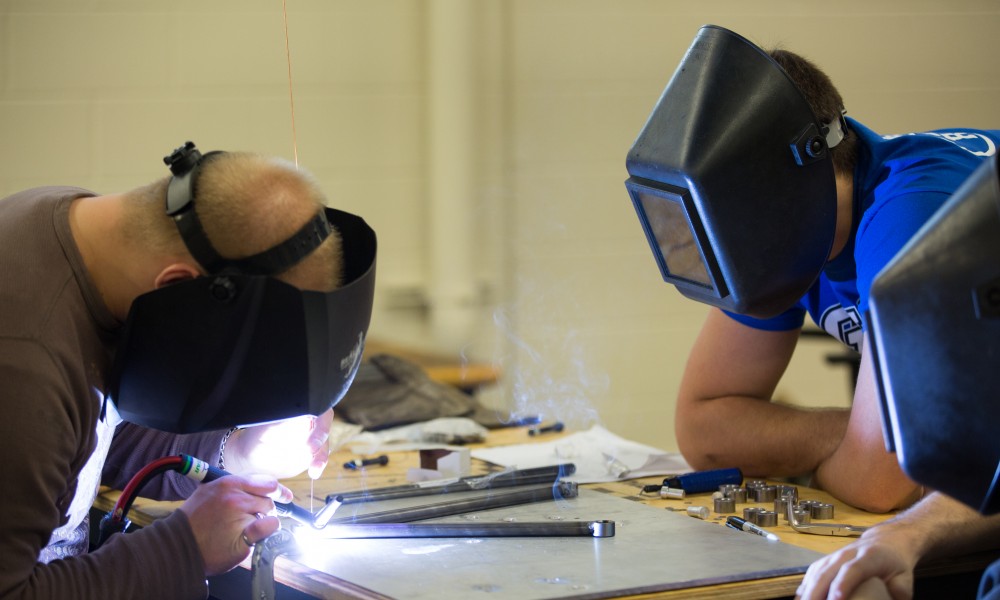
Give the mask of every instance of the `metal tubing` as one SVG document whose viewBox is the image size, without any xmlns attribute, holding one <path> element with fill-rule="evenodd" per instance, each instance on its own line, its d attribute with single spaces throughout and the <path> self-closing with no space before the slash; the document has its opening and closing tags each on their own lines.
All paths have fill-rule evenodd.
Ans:
<svg viewBox="0 0 1000 600">
<path fill-rule="evenodd" d="M 326 539 L 410 538 L 522 537 L 550 537 L 569 536 L 592 537 L 613 537 L 615 533 L 615 522 L 607 519 L 598 521 L 514 522 L 480 523 L 394 523 L 350 524 L 330 525 L 314 535 Z"/>
<path fill-rule="evenodd" d="M 327 495 L 327 502 L 338 500 L 342 504 L 347 504 L 451 493 L 505 487 L 550 483 L 554 484 L 559 477 L 574 474 L 576 469 L 573 463 L 519 470 L 504 471 L 478 476 L 462 478 L 443 485 L 425 484 L 411 484 Z"/>
<path fill-rule="evenodd" d="M 548 485 L 501 493 L 492 493 L 486 496 L 425 505 L 331 519 L 329 524 L 362 523 L 403 523 L 495 508 L 499 508 L 521 504 L 578 497 L 577 483 L 561 482 L 555 485 Z"/>
</svg>

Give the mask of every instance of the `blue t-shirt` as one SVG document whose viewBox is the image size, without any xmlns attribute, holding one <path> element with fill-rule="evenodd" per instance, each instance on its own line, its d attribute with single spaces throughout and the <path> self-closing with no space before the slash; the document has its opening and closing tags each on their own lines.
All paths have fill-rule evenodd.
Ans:
<svg viewBox="0 0 1000 600">
<path fill-rule="evenodd" d="M 728 313 L 734 319 L 753 328 L 777 331 L 801 328 L 807 312 L 818 326 L 856 350 L 860 350 L 864 325 L 861 316 L 867 311 L 869 291 L 873 280 L 880 271 L 981 163 L 984 158 L 995 155 L 1000 138 L 1000 130 L 951 129 L 901 135 L 881 136 L 852 119 L 848 119 L 850 127 L 859 137 L 858 161 L 854 176 L 854 212 L 851 235 L 847 244 L 838 256 L 827 264 L 820 276 L 803 298 L 787 311 L 771 319 L 760 319 Z"/>
</svg>

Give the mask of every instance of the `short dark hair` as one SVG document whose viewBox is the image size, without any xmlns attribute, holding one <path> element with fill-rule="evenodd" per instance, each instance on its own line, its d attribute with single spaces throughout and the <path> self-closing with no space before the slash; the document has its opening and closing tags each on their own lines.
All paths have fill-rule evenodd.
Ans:
<svg viewBox="0 0 1000 600">
<path fill-rule="evenodd" d="M 783 69 L 802 93 L 819 120 L 824 123 L 839 119 L 844 109 L 844 100 L 830 78 L 816 64 L 793 52 L 782 49 L 772 49 L 768 53 Z M 852 131 L 848 130 L 844 139 L 829 151 L 837 174 L 851 176 L 857 159 L 858 136 Z"/>
</svg>

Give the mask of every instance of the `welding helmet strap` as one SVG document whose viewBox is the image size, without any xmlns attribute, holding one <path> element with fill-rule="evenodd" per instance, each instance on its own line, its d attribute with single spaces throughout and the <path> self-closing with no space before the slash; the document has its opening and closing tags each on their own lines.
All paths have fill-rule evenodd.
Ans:
<svg viewBox="0 0 1000 600">
<path fill-rule="evenodd" d="M 226 261 L 218 253 L 209 240 L 196 213 L 194 205 L 197 177 L 201 167 L 206 159 L 221 152 L 213 152 L 203 155 L 190 140 L 177 149 L 162 159 L 168 165 L 173 176 L 168 184 L 166 199 L 166 214 L 174 220 L 182 239 L 192 256 L 208 273 L 218 273 L 223 270 Z"/>
<path fill-rule="evenodd" d="M 250 275 L 276 275 L 295 265 L 317 248 L 331 234 L 331 227 L 322 209 L 293 235 L 278 245 L 251 256 L 238 259 L 227 259 L 221 256 L 212 245 L 206 234 L 195 209 L 196 188 L 198 175 L 203 165 L 214 156 L 223 153 L 217 150 L 202 155 L 193 142 L 189 141 L 163 159 L 173 174 L 168 186 L 166 204 L 167 215 L 172 217 L 187 248 L 194 258 L 208 273 L 215 274 L 226 271 Z"/>
</svg>

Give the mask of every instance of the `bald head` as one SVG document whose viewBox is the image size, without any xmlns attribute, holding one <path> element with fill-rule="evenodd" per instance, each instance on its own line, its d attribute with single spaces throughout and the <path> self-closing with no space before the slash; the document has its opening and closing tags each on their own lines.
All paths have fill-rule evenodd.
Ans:
<svg viewBox="0 0 1000 600">
<path fill-rule="evenodd" d="M 312 176 L 283 160 L 251 153 L 226 153 L 212 154 L 204 160 L 197 175 L 194 188 L 194 207 L 207 237 L 219 255 L 227 259 L 240 259 L 265 251 L 287 240 L 325 207 L 325 198 Z M 340 236 L 334 231 L 318 248 L 297 264 L 275 276 L 301 288 L 327 291 L 338 287 L 342 278 L 343 264 Z M 143 243 L 153 245 L 152 251 L 186 252 L 173 221 L 165 213 L 166 179 L 131 193 L 137 197 L 134 217 L 157 231 L 156 242 L 147 237 Z"/>
</svg>

